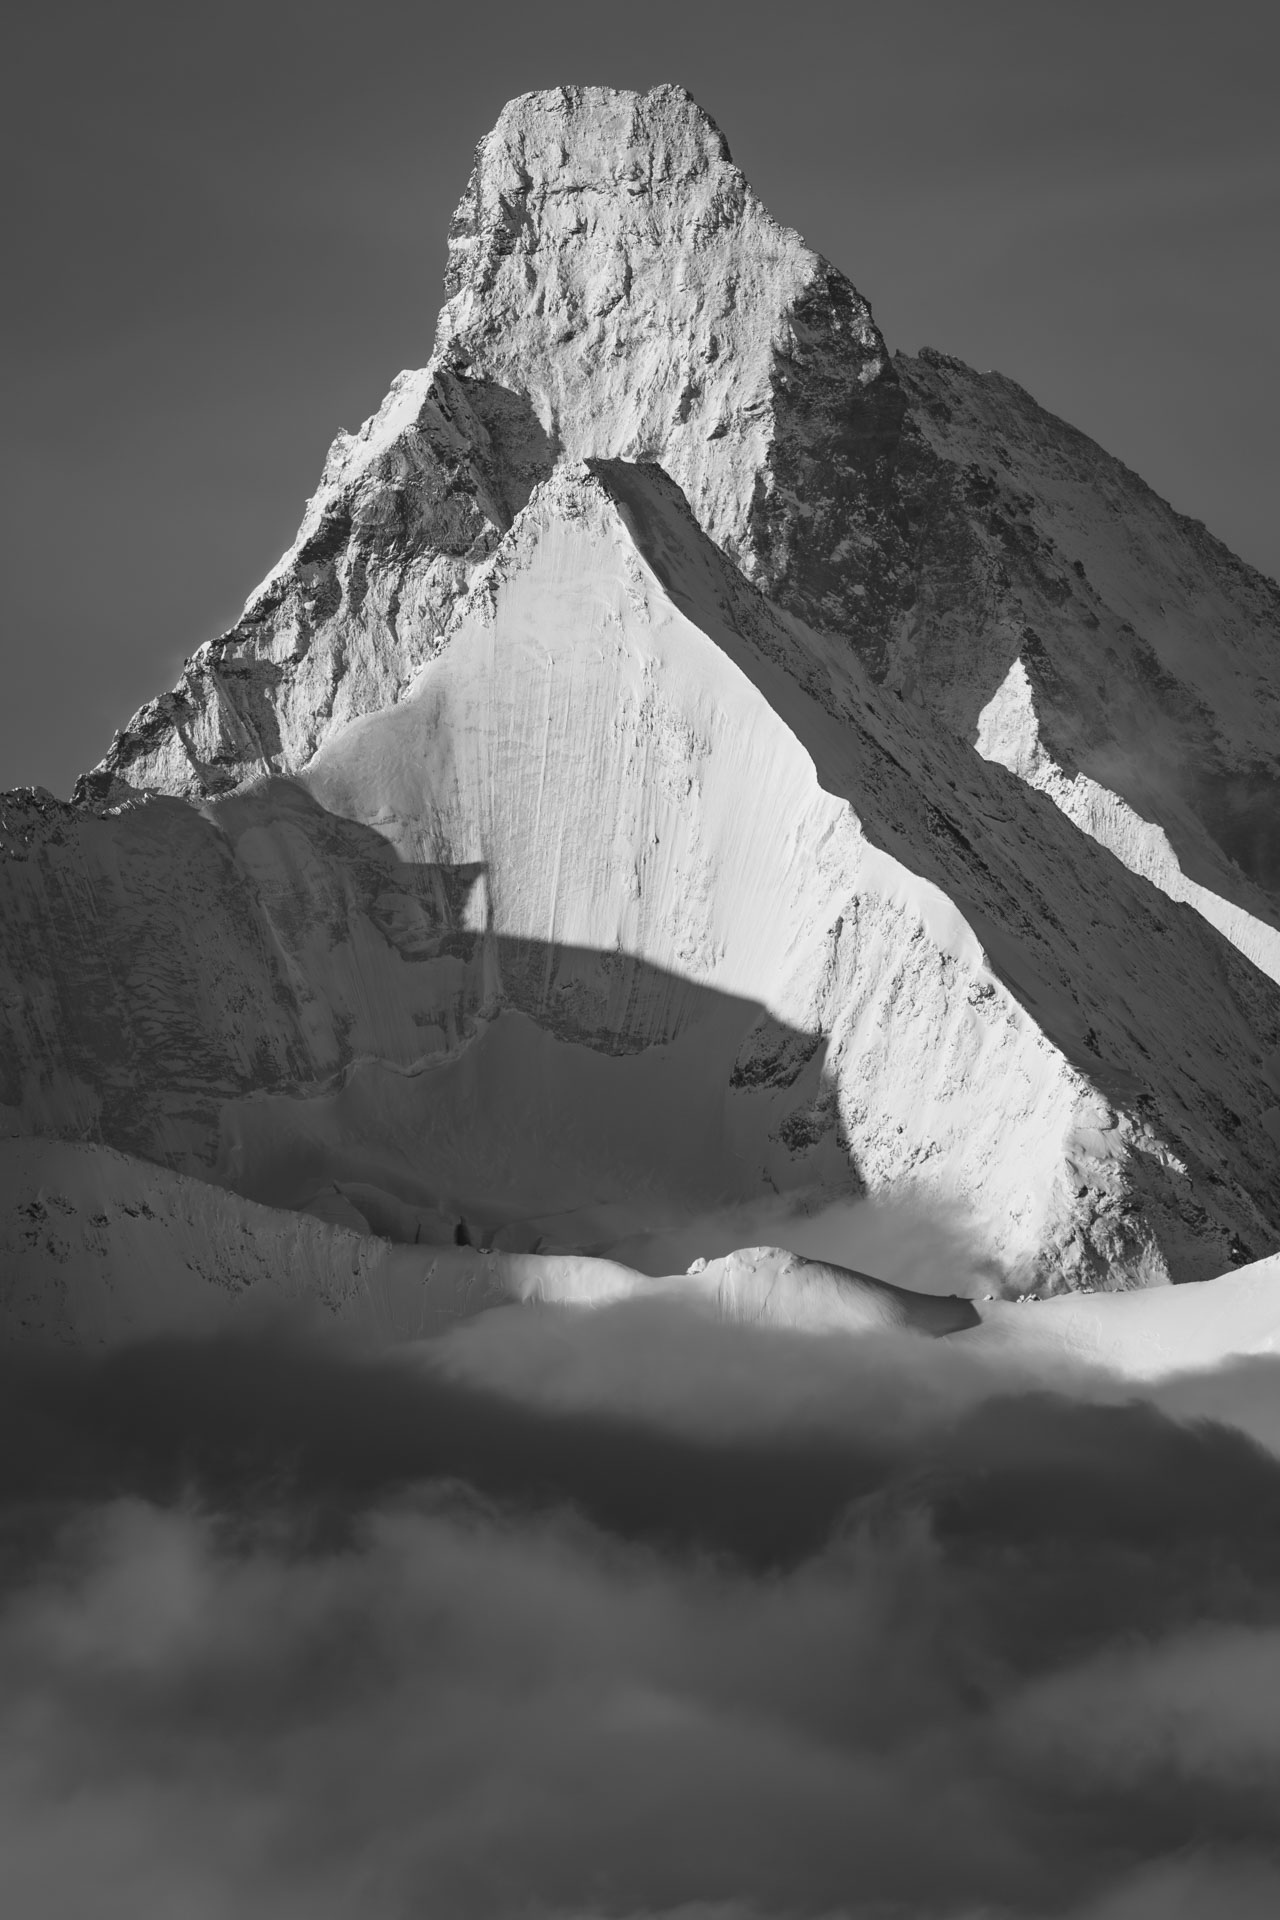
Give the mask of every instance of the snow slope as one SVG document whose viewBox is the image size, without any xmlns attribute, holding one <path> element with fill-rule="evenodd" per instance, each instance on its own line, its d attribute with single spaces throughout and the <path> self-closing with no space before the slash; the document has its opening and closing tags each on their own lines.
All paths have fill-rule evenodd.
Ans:
<svg viewBox="0 0 1280 1920">
<path fill-rule="evenodd" d="M 498 935 L 628 954 L 760 1005 L 793 1032 L 825 1040 L 823 1086 L 797 1084 L 774 1124 L 794 1161 L 835 1130 L 868 1190 L 911 1183 L 975 1219 L 1001 1271 L 1059 1285 L 1064 1265 L 1140 1274 L 1188 1270 L 1184 1207 L 1209 1110 L 1190 1115 L 1181 1086 L 1192 1025 L 1217 1025 L 1204 999 L 1221 1000 L 1221 954 L 1185 919 L 1165 927 L 1164 910 L 1040 809 L 1036 852 L 983 821 L 968 846 L 929 828 L 929 791 L 954 807 L 934 743 L 894 742 L 917 762 L 908 772 L 868 727 L 868 689 L 828 687 L 825 705 L 782 672 L 792 634 L 700 538 L 679 496 L 659 475 L 613 464 L 586 475 L 568 465 L 534 498 L 443 651 L 395 710 L 354 724 L 319 753 L 304 782 L 329 810 L 378 828 L 408 863 L 425 855 L 486 869 L 486 911 Z M 1006 901 L 1035 869 L 1067 904 L 1075 887 L 1094 904 L 1089 939 L 1008 926 Z M 1171 1007 L 1184 1004 L 1175 1059 L 1166 1041 L 1161 1121 L 1182 1110 L 1177 1139 L 1149 1140 L 1136 1074 L 1151 1075 Z M 1190 1044 L 1198 1076 L 1239 1097 L 1252 1036 Z M 998 973 L 954 900 L 958 893 L 1005 927 Z M 799 1062 L 768 1059 L 739 1059 L 734 1078 L 785 1087 Z M 1272 1182 L 1275 1145 L 1259 1124 L 1252 1135 L 1262 1198 Z M 1125 1207 L 1141 1185 L 1144 1229 L 1127 1235 Z M 1103 1024 L 1090 1062 L 1081 998 Z M 772 1183 L 792 1184 L 777 1152 L 763 1167 Z M 1145 1035 L 1135 1048 L 1118 1010 Z"/>
<path fill-rule="evenodd" d="M 1020 784 L 895 710 L 852 660 L 786 620 L 706 541 L 677 490 L 657 469 L 563 461 L 536 491 L 463 599 L 449 634 L 397 704 L 338 729 L 297 780 L 268 779 L 198 805 L 160 796 L 113 813 L 30 806 L 12 830 L 5 870 L 15 904 L 0 930 L 10 967 L 9 1092 L 24 1127 L 96 1135 L 274 1206 L 311 1207 L 337 1223 L 372 1217 L 396 1236 L 602 1250 L 781 1191 L 835 1202 L 855 1192 L 916 1194 L 966 1222 L 1002 1288 L 1199 1277 L 1274 1234 L 1276 1145 L 1262 1122 L 1273 1096 L 1256 1060 L 1278 1037 L 1276 993 L 1198 923 L 1121 869 Z M 793 674 L 797 640 L 812 650 L 805 687 Z"/>
<path fill-rule="evenodd" d="M 267 1209 L 208 1184 L 97 1145 L 28 1138 L 0 1140 L 0 1337 L 98 1344 L 175 1332 L 208 1332 L 248 1310 L 263 1313 L 318 1309 L 382 1340 L 430 1334 L 511 1296 L 498 1277 L 483 1270 L 470 1249 L 421 1250 L 332 1226 L 303 1213 Z"/>
<path fill-rule="evenodd" d="M 0 1142 L 0 1337 L 100 1345 L 170 1333 L 209 1332 L 252 1316 L 315 1308 L 357 1340 L 405 1341 L 445 1332 L 465 1317 L 516 1301 L 588 1308 L 636 1298 L 680 1300 L 706 1307 L 723 1318 L 826 1334 L 864 1334 L 892 1327 L 963 1336 L 978 1351 L 1023 1362 L 1066 1361 L 1136 1381 L 1156 1381 L 1236 1359 L 1280 1353 L 1280 1260 L 1274 1257 L 1197 1286 L 986 1305 L 978 1313 L 964 1300 L 934 1299 L 774 1248 L 749 1248 L 657 1280 L 601 1258 L 496 1254 L 460 1247 L 420 1250 L 320 1225 L 305 1215 L 277 1212 L 101 1147 L 25 1139 Z"/>
<path fill-rule="evenodd" d="M 1198 1285 L 1132 1293 L 1075 1294 L 1045 1301 L 998 1302 L 982 1310 L 982 1326 L 966 1337 L 993 1354 L 1065 1359 L 1135 1380 L 1157 1381 L 1181 1373 L 1214 1368 L 1231 1359 L 1280 1354 L 1280 1258 L 1274 1256 Z"/>
<path fill-rule="evenodd" d="M 899 486 L 905 500 L 917 499 L 908 568 L 913 603 L 883 645 L 882 675 L 980 748 L 1035 783 L 1130 867 L 1194 906 L 1274 978 L 1280 956 L 1280 587 L 1240 561 L 1198 524 L 1175 512 L 1119 461 L 1043 409 L 1012 381 L 928 351 L 894 362 L 909 399 Z"/>
<path fill-rule="evenodd" d="M 409 1247 L 296 1212 L 274 1210 L 100 1146 L 26 1139 L 0 1141 L 0 1338 L 104 1346 L 170 1334 L 208 1333 L 256 1318 L 304 1313 L 340 1328 L 348 1337 L 381 1345 L 431 1337 L 478 1313 L 516 1302 L 588 1307 L 629 1298 L 675 1298 L 700 1305 L 726 1319 L 812 1331 L 857 1333 L 890 1326 L 939 1335 L 976 1324 L 977 1314 L 967 1300 L 919 1295 L 867 1276 L 772 1248 L 754 1248 L 697 1267 L 692 1273 L 653 1278 L 613 1261 L 574 1255 L 534 1255 L 461 1247 Z"/>
<path fill-rule="evenodd" d="M 1187 902 L 1273 980 L 1280 981 L 1280 928 L 1187 876 L 1163 826 L 1143 818 L 1122 797 L 1081 771 L 1069 777 L 1045 749 L 1031 681 L 1021 656 L 1014 661 L 1004 682 L 979 714 L 975 744 L 981 755 L 1006 767 L 1047 796 L 1084 832 L 1114 853 L 1132 871 L 1148 879 L 1172 899 Z"/>
</svg>

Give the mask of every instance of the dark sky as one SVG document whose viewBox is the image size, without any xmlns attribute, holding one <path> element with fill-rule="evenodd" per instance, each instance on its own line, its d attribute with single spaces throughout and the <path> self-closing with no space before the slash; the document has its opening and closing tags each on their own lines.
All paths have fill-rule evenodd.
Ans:
<svg viewBox="0 0 1280 1920">
<path fill-rule="evenodd" d="M 429 0 L 224 0 L 222 5 L 44 3 L 25 7 L 5 46 L 5 178 L 13 197 L 5 257 L 5 698 L 0 714 L 0 786 L 40 782 L 64 794 L 143 699 L 171 683 L 185 655 L 229 622 L 291 537 L 332 435 L 371 413 L 397 370 L 427 359 L 439 297 L 446 225 L 478 141 L 511 94 L 558 83 L 686 84 L 722 125 L 735 155 L 769 206 L 854 277 L 894 346 L 936 345 L 1021 380 L 1042 402 L 1091 433 L 1257 565 L 1280 572 L 1277 502 L 1280 135 L 1276 75 L 1280 17 L 1273 0 L 892 0 L 759 4 L 431 4 Z"/>
</svg>

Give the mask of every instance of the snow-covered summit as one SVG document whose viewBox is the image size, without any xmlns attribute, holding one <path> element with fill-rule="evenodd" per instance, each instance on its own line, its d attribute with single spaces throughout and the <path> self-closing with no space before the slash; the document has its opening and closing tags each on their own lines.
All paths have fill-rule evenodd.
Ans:
<svg viewBox="0 0 1280 1920">
<path fill-rule="evenodd" d="M 398 378 L 377 416 L 336 440 L 295 542 L 226 634 L 127 727 L 69 805 L 12 795 L 5 808 L 0 1116 L 13 1132 L 103 1143 L 317 1223 L 283 1243 L 310 1248 L 317 1233 L 611 1253 L 643 1267 L 646 1236 L 758 1207 L 827 1208 L 859 1194 L 913 1196 L 962 1220 L 992 1285 L 1013 1291 L 1201 1277 L 1280 1243 L 1280 998 L 1268 850 L 1272 591 L 1021 390 L 932 353 L 894 363 L 853 284 L 760 206 L 713 124 L 681 88 L 564 89 L 514 100 L 481 146 L 451 234 L 448 296 L 428 365 Z M 218 1232 L 259 1231 L 239 1204 Z"/>
<path fill-rule="evenodd" d="M 460 592 L 559 452 L 657 462 L 682 486 L 704 530 L 759 585 L 804 609 L 826 605 L 832 620 L 861 594 L 857 553 L 874 545 L 878 509 L 868 482 L 896 433 L 904 397 L 869 307 L 845 278 L 767 213 L 731 160 L 720 132 L 683 89 L 663 86 L 641 96 L 602 88 L 563 89 L 513 100 L 483 143 L 451 229 L 447 301 L 429 365 L 398 377 L 380 411 L 356 434 L 338 436 L 294 546 L 250 600 L 239 626 L 195 655 L 176 690 L 140 711 L 81 789 L 95 799 L 148 788 L 193 795 L 222 791 L 255 773 L 298 769 L 333 728 L 396 697 L 446 627 Z"/>
<path fill-rule="evenodd" d="M 681 87 L 639 95 L 603 88 L 561 88 L 513 100 L 482 144 L 451 230 L 447 299 L 428 366 L 398 378 L 380 412 L 355 435 L 339 435 L 297 538 L 230 634 L 198 651 L 175 690 L 142 709 L 80 791 L 97 800 L 152 789 L 192 795 L 224 791 L 251 775 L 300 769 L 333 729 L 398 697 L 448 627 L 460 594 L 559 452 L 659 463 L 683 489 L 704 531 L 777 603 L 853 647 L 871 674 L 1040 789 L 1135 871 L 1195 908 L 1274 978 L 1280 971 L 1280 754 L 1280 591 L 1159 500 L 1135 476 L 1000 375 L 978 375 L 941 352 L 891 361 L 866 302 L 842 274 L 769 216 L 732 160 L 719 130 Z"/>
</svg>

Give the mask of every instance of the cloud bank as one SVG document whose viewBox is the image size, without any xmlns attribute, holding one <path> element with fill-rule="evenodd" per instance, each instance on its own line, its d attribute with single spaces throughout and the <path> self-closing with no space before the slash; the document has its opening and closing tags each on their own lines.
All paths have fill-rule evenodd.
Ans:
<svg viewBox="0 0 1280 1920">
<path fill-rule="evenodd" d="M 1038 1376 L 911 1336 L 821 1341 L 713 1323 L 666 1300 L 595 1311 L 500 1310 L 431 1345 L 390 1356 L 345 1354 L 306 1334 L 154 1344 L 103 1356 L 8 1356 L 0 1366 L 0 1909 L 33 1920 L 70 1915 L 330 1920 L 330 1916 L 679 1916 L 681 1920 L 1070 1916 L 1074 1920 L 1260 1916 L 1280 1910 L 1280 1459 L 1215 1419 L 1227 1388 L 1182 1383 L 1172 1409 L 1087 1376 Z M 1280 1383 L 1269 1362 L 1249 1365 L 1250 1402 Z"/>
</svg>

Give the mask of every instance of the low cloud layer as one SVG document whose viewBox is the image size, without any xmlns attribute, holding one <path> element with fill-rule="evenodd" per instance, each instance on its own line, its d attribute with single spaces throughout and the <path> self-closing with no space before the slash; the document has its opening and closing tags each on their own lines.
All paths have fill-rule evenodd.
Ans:
<svg viewBox="0 0 1280 1920">
<path fill-rule="evenodd" d="M 715 1324 L 667 1302 L 580 1313 L 511 1308 L 398 1356 L 352 1356 L 301 1334 L 153 1345 L 106 1356 L 9 1357 L 0 1368 L 0 1911 L 24 1915 L 329 1920 L 329 1916 L 680 1916 L 680 1920 L 1071 1916 L 1071 1920 L 1241 1920 L 1280 1911 L 1280 1459 L 1204 1413 L 1223 1410 L 1227 1376 L 1179 1385 L 1170 1410 L 1087 1376 L 1022 1376 L 955 1343 L 907 1337 L 820 1341 Z M 1252 1406 L 1280 1387 L 1280 1367 L 1255 1361 L 1242 1376 Z"/>
</svg>

